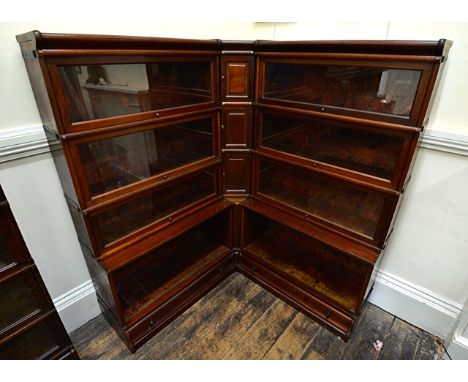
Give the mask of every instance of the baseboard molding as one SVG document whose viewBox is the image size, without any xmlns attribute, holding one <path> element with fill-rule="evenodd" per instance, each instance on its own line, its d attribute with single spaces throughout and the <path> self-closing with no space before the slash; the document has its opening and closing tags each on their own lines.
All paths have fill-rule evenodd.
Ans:
<svg viewBox="0 0 468 382">
<path fill-rule="evenodd" d="M 57 310 L 68 333 L 70 333 L 82 326 L 92 319 L 101 314 L 97 301 L 95 289 L 91 280 L 88 280 L 69 291 L 54 299 L 53 302 Z"/>
<path fill-rule="evenodd" d="M 448 341 L 463 307 L 459 304 L 455 303 L 435 294 L 431 291 L 411 283 L 397 276 L 385 271 L 380 270 L 376 272 L 375 286 L 368 300 L 383 309 L 411 324 L 420 328 L 440 338 L 445 341 Z"/>
<path fill-rule="evenodd" d="M 447 351 L 451 358 L 451 359 L 456 360 L 468 360 L 468 339 L 464 337 L 460 336 L 455 336 L 450 343 L 447 348 Z"/>
</svg>

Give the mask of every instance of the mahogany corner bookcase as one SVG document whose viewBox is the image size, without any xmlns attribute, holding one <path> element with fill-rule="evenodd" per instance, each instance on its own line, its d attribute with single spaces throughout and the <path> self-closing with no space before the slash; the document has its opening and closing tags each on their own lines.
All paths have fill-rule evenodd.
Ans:
<svg viewBox="0 0 468 382">
<path fill-rule="evenodd" d="M 436 41 L 231 41 L 112 36 L 49 34 L 34 31 L 17 36 L 50 147 L 81 246 L 105 315 L 132 352 L 233 272 L 239 271 L 346 340 L 373 284 L 373 271 L 386 244 L 413 165 L 417 148 L 451 42 L 443 39 Z"/>
</svg>

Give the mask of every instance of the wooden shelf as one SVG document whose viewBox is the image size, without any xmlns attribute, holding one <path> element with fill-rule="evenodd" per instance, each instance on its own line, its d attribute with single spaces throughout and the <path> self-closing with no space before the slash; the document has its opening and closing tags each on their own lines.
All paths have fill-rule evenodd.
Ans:
<svg viewBox="0 0 468 382">
<path fill-rule="evenodd" d="M 266 217 L 288 226 L 298 231 L 317 239 L 333 248 L 346 253 L 356 258 L 372 265 L 376 262 L 380 252 L 377 248 L 361 243 L 356 242 L 313 223 L 298 218 L 254 198 L 251 198 L 240 204 L 244 207 Z"/>
<path fill-rule="evenodd" d="M 187 233 L 158 248 L 143 259 L 138 263 L 123 269 L 118 273 L 114 277 L 123 312 L 124 318 L 128 321 L 135 315 L 150 306 L 154 308 L 163 303 L 172 292 L 180 289 L 204 273 L 217 262 L 230 252 L 228 248 L 215 241 L 196 229 Z M 123 272 L 123 276 L 118 275 Z"/>
<path fill-rule="evenodd" d="M 353 313 L 360 307 L 362 287 L 368 281 L 372 266 L 362 267 L 362 263 L 349 257 L 346 253 L 341 253 L 306 235 L 282 225 L 271 223 L 267 232 L 243 249 L 253 257 L 261 260 L 276 272 L 295 282 L 301 284 L 305 290 L 324 296 Z"/>
</svg>

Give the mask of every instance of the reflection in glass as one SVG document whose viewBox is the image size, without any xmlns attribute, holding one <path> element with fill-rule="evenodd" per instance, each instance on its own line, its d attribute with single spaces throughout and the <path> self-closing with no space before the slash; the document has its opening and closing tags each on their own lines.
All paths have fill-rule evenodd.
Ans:
<svg viewBox="0 0 468 382">
<path fill-rule="evenodd" d="M 264 97 L 266 98 L 351 109 L 404 116 L 410 115 L 421 74 L 419 70 L 409 70 L 340 66 L 333 66 L 287 63 L 266 63 Z"/>
<path fill-rule="evenodd" d="M 213 135 L 211 118 L 200 120 L 192 121 L 141 132 L 120 136 L 78 145 L 79 154 L 87 181 L 91 196 L 95 196 L 148 178 L 183 165 L 188 164 L 207 157 L 213 156 Z"/>
<path fill-rule="evenodd" d="M 3 268 L 7 267 L 13 263 L 14 263 L 14 261 L 9 251 L 4 242 L 4 238 L 0 235 L 0 272 Z"/>
<path fill-rule="evenodd" d="M 341 127 L 328 122 L 319 122 L 312 120 L 286 117 L 264 112 L 261 133 L 261 145 L 270 148 L 352 170 L 389 180 L 393 178 L 394 171 L 404 143 L 404 138 L 381 133 Z"/>
<path fill-rule="evenodd" d="M 215 181 L 213 173 L 209 172 L 192 177 L 175 184 L 171 187 L 156 191 L 152 193 L 141 196 L 122 205 L 101 213 L 97 217 L 97 221 L 101 232 L 103 244 L 108 244 L 128 234 L 148 225 L 190 205 L 195 202 L 208 196 L 215 194 Z"/>
<path fill-rule="evenodd" d="M 210 101 L 212 97 L 211 90 L 211 61 L 194 61 L 192 62 L 159 62 L 144 64 L 117 64 L 74 66 L 60 66 L 59 70 L 63 88 L 73 123 L 87 120 L 103 118 L 201 103 Z"/>
<path fill-rule="evenodd" d="M 373 238 L 376 232 L 377 225 L 384 205 L 384 195 L 371 190 L 365 190 L 344 182 L 309 172 L 305 170 L 261 160 L 260 165 L 260 177 L 259 192 L 274 199 L 306 212 L 311 215 L 351 231 Z"/>
<path fill-rule="evenodd" d="M 22 319 L 39 309 L 39 307 L 32 297 L 32 291 L 35 287 L 34 282 L 29 274 L 18 277 L 9 282 L 4 283 L 0 289 L 0 331 Z"/>
</svg>

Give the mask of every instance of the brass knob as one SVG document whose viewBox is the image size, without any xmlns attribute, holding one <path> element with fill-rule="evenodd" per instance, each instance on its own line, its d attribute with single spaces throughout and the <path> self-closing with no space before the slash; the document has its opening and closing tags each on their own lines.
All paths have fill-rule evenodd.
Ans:
<svg viewBox="0 0 468 382">
<path fill-rule="evenodd" d="M 155 113 L 155 116 L 158 117 L 160 116 L 160 113 Z"/>
</svg>

